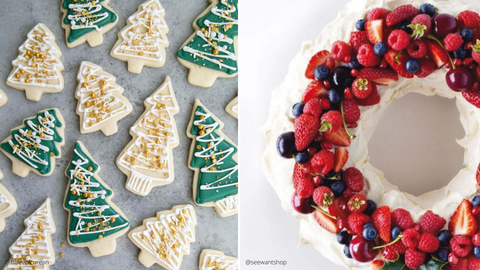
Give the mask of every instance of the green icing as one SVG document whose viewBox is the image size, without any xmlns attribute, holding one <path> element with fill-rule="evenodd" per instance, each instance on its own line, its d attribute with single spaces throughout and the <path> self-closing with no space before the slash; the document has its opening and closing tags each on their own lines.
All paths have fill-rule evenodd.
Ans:
<svg viewBox="0 0 480 270">
<path fill-rule="evenodd" d="M 211 34 L 205 38 L 197 32 L 197 35 L 184 47 L 177 52 L 178 57 L 194 64 L 223 72 L 230 75 L 238 72 L 236 55 L 233 40 L 238 34 L 238 0 L 221 0 L 218 5 L 214 7 L 211 11 L 197 21 L 197 25 Z M 219 40 L 218 37 L 226 34 L 227 38 Z M 210 40 L 213 32 L 217 36 Z M 213 46 L 212 42 L 216 42 L 218 47 Z M 214 50 L 218 50 L 218 54 L 214 55 Z M 207 27 L 206 21 L 211 22 Z M 215 32 L 212 27 L 218 28 Z M 232 27 L 224 27 L 228 25 Z M 221 62 L 216 62 L 221 60 Z"/>
<path fill-rule="evenodd" d="M 200 204 L 217 201 L 232 195 L 238 194 L 238 164 L 233 158 L 234 154 L 239 150 L 233 144 L 223 139 L 215 132 L 219 127 L 218 123 L 211 116 L 201 119 L 202 115 L 207 114 L 203 107 L 198 106 L 195 112 L 194 121 L 190 133 L 197 137 L 194 141 L 194 151 L 191 163 L 191 168 L 201 168 L 198 179 L 196 202 Z M 212 155 L 215 155 L 216 161 L 222 164 L 213 166 L 216 169 L 213 171 L 209 169 L 213 163 Z M 204 136 L 200 135 L 200 130 L 199 125 L 203 125 Z M 206 185 L 210 185 L 211 189 L 201 189 Z"/>
<path fill-rule="evenodd" d="M 57 127 L 62 127 L 62 123 L 57 118 L 55 109 L 52 109 L 47 111 L 38 113 L 36 117 L 24 120 L 25 127 L 11 131 L 12 139 L 0 145 L 0 147 L 13 156 L 24 163 L 37 170 L 41 174 L 49 174 L 53 168 L 51 166 L 51 159 L 60 155 L 59 151 L 56 144 L 62 142 L 63 138 L 58 134 Z"/>
<path fill-rule="evenodd" d="M 99 239 L 99 236 L 106 237 L 128 227 L 130 222 L 119 214 L 107 203 L 106 199 L 112 195 L 112 191 L 108 189 L 103 185 L 94 177 L 94 173 L 99 169 L 98 165 L 94 163 L 82 149 L 79 143 L 77 142 L 72 159 L 67 171 L 68 176 L 70 179 L 69 190 L 65 200 L 65 207 L 70 210 L 70 225 L 68 235 L 71 243 L 75 244 L 89 242 Z M 91 193 L 93 198 L 86 199 Z M 114 222 L 111 217 L 115 218 Z M 77 202 L 80 198 L 81 202 Z M 91 226 L 87 225 L 91 222 Z"/>
<path fill-rule="evenodd" d="M 106 8 L 99 3 L 106 1 L 104 0 L 64 0 L 62 6 L 63 4 L 63 9 L 67 10 L 67 14 L 64 19 L 64 24 L 69 25 L 71 30 L 67 40 L 69 43 L 73 42 L 82 36 L 95 30 L 100 30 L 100 28 L 108 24 L 113 23 L 117 20 L 117 15 L 112 11 Z M 72 21 L 75 21 L 75 25 L 82 25 L 82 27 L 78 29 L 74 29 L 72 26 Z M 87 26 L 81 20 L 81 18 L 85 18 L 91 25 Z M 95 5 L 88 5 L 92 2 L 96 2 Z M 69 7 L 69 5 L 76 5 L 76 7 Z M 86 16 L 81 15 L 84 10 Z M 78 9 L 82 11 L 76 11 L 73 9 Z M 82 5 L 87 5 L 83 7 Z"/>
</svg>

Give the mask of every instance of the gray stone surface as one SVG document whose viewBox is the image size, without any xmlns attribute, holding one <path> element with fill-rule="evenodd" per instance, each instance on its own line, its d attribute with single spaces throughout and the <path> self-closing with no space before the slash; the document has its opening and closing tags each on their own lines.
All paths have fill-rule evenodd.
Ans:
<svg viewBox="0 0 480 270">
<path fill-rule="evenodd" d="M 144 0 L 111 0 L 109 6 L 119 15 L 119 22 L 112 30 L 104 34 L 104 44 L 94 48 L 86 44 L 70 49 L 66 47 L 64 31 L 61 26 L 60 0 L 18 0 L 14 1 L 3 1 L 0 12 L 0 87 L 9 97 L 8 103 L 0 109 L 0 141 L 8 136 L 11 129 L 21 124 L 23 119 L 34 115 L 40 110 L 53 107 L 60 109 L 66 121 L 66 144 L 62 149 L 62 158 L 58 160 L 54 173 L 49 177 L 40 177 L 33 173 L 23 179 L 11 173 L 11 161 L 4 155 L 0 153 L 0 169 L 5 176 L 2 182 L 18 201 L 18 211 L 6 220 L 6 229 L 0 235 L 0 268 L 9 257 L 8 248 L 25 229 L 23 222 L 46 198 L 50 196 L 57 232 L 52 236 L 57 261 L 50 269 L 146 269 L 137 260 L 139 249 L 124 235 L 117 239 L 117 252 L 109 256 L 93 258 L 87 248 L 71 247 L 67 242 L 67 214 L 62 205 L 68 180 L 63 174 L 71 159 L 74 145 L 77 140 L 82 141 L 102 168 L 100 176 L 115 192 L 114 203 L 124 211 L 131 223 L 131 229 L 139 226 L 144 219 L 155 216 L 156 212 L 170 208 L 175 205 L 188 203 L 193 204 L 191 182 L 194 173 L 187 167 L 188 151 L 191 141 L 185 134 L 194 99 L 198 98 L 225 123 L 224 133 L 237 143 L 238 121 L 226 113 L 223 108 L 237 95 L 238 79 L 220 79 L 209 89 L 194 87 L 187 82 L 187 70 L 177 60 L 174 53 L 192 33 L 192 22 L 208 5 L 208 0 L 160 0 L 166 10 L 166 19 L 170 29 L 166 65 L 160 69 L 145 67 L 140 75 L 128 73 L 126 63 L 110 57 L 109 52 L 116 41 L 118 32 L 126 25 L 126 20 Z M 167 75 L 171 76 L 181 111 L 175 118 L 180 136 L 180 145 L 174 151 L 176 180 L 168 186 L 154 188 L 147 197 L 138 196 L 125 189 L 126 176 L 115 166 L 115 159 L 127 143 L 132 139 L 127 131 L 144 111 L 143 101 L 162 83 Z M 125 88 L 125 95 L 134 107 L 131 114 L 119 122 L 119 132 L 107 138 L 100 132 L 82 135 L 79 130 L 79 118 L 75 112 L 77 101 L 73 95 L 77 85 L 76 76 L 80 64 L 83 59 L 98 64 L 117 78 L 117 83 Z M 46 24 L 54 34 L 63 54 L 65 89 L 57 94 L 44 94 L 40 102 L 26 100 L 24 92 L 6 86 L 5 81 L 12 68 L 11 62 L 18 54 L 17 48 L 25 41 L 27 33 L 39 22 Z M 185 256 L 181 269 L 197 269 L 199 255 L 202 249 L 209 248 L 221 250 L 230 255 L 238 256 L 238 216 L 222 218 L 211 208 L 205 208 L 194 205 L 198 220 L 196 241 L 191 245 L 191 255 Z M 58 257 L 60 252 L 66 253 L 64 258 Z M 152 269 L 162 268 L 155 264 Z M 61 249 L 61 243 L 68 245 Z"/>
</svg>

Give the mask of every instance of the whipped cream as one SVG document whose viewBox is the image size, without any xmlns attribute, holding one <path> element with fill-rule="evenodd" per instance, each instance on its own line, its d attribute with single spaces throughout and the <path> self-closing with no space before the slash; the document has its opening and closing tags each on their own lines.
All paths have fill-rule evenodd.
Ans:
<svg viewBox="0 0 480 270">
<path fill-rule="evenodd" d="M 411 213 L 416 222 L 426 210 L 431 210 L 448 220 L 463 199 L 472 197 L 477 191 L 475 175 L 480 159 L 480 110 L 466 101 L 461 94 L 450 90 L 445 81 L 446 69 L 442 68 L 426 78 L 405 79 L 399 76 L 399 80 L 387 86 L 378 86 L 382 101 L 375 106 L 361 107 L 362 113 L 357 128 L 352 130 L 357 136 L 348 149 L 350 156 L 346 167 L 354 166 L 362 172 L 366 181 L 365 194 L 380 206 L 388 205 L 393 209 L 402 207 Z M 424 194 L 419 197 L 403 192 L 396 186 L 388 182 L 382 171 L 374 167 L 369 161 L 368 143 L 383 112 L 394 99 L 402 97 L 409 93 L 419 93 L 427 96 L 438 95 L 445 98 L 454 99 L 460 114 L 460 120 L 466 134 L 464 138 L 457 140 L 458 144 L 465 149 L 463 167 L 447 186 Z M 266 177 L 278 195 L 286 212 L 290 212 L 300 223 L 300 237 L 299 244 L 310 244 L 325 257 L 334 263 L 353 270 L 370 269 L 369 264 L 360 263 L 345 257 L 342 245 L 337 243 L 336 236 L 319 226 L 311 215 L 303 215 L 292 209 L 291 200 L 294 191 L 292 179 L 294 160 L 281 158 L 277 153 L 276 140 L 280 134 L 294 130 L 293 119 L 290 114 L 292 105 L 301 100 L 304 90 L 310 81 L 303 75 L 311 57 L 320 50 L 329 49 L 336 40 L 349 41 L 350 31 L 354 31 L 355 22 L 366 14 L 371 8 L 384 7 L 391 10 L 400 5 L 412 4 L 418 8 L 425 1 L 413 0 L 356 0 L 348 3 L 344 9 L 340 11 L 336 19 L 325 27 L 316 40 L 304 42 L 301 49 L 289 66 L 288 73 L 283 83 L 272 92 L 271 106 L 268 120 L 263 129 L 267 147 L 264 153 L 262 163 Z M 462 11 L 467 10 L 479 11 L 480 7 L 473 4 L 472 0 L 438 0 L 429 2 L 437 8 L 438 13 L 448 13 L 455 16 Z"/>
</svg>

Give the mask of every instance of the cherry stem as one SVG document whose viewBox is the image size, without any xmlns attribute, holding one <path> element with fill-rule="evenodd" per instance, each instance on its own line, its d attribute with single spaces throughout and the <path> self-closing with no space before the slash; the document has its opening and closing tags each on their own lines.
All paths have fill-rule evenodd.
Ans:
<svg viewBox="0 0 480 270">
<path fill-rule="evenodd" d="M 318 210 L 324 214 L 325 215 L 335 220 L 338 220 L 339 218 L 335 216 L 332 216 L 332 215 L 321 208 L 315 205 L 311 205 L 311 207 L 312 207 L 317 210 Z"/>
<path fill-rule="evenodd" d="M 447 55 L 452 66 L 452 69 L 455 70 L 456 68 L 456 67 L 450 55 L 446 50 L 443 45 L 436 37 L 432 35 L 428 35 L 427 38 L 432 40 L 439 44 L 445 52 Z"/>
<path fill-rule="evenodd" d="M 399 234 L 395 240 L 391 242 L 381 246 L 377 246 L 372 249 L 375 250 L 390 246 L 396 243 L 401 240 L 402 236 L 402 234 Z"/>
<path fill-rule="evenodd" d="M 341 106 L 340 106 L 342 118 L 343 125 L 346 132 L 350 138 L 351 139 L 355 139 L 356 137 L 356 135 L 352 134 L 349 130 L 347 126 L 344 114 L 344 111 L 343 102 L 341 102 Z"/>
</svg>

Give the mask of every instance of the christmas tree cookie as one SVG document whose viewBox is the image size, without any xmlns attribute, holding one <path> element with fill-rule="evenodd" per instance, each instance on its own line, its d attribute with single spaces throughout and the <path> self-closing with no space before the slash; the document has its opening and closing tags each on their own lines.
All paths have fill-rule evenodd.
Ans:
<svg viewBox="0 0 480 270">
<path fill-rule="evenodd" d="M 238 119 L 239 108 L 238 105 L 238 97 L 236 97 L 227 105 L 225 109 L 227 113 L 228 113 L 234 117 L 234 118 Z"/>
<path fill-rule="evenodd" d="M 55 166 L 55 160 L 61 157 L 61 148 L 65 143 L 65 134 L 64 136 L 65 123 L 62 115 L 58 109 L 52 108 L 40 112 L 34 117 L 25 119 L 22 126 L 17 127 L 11 130 L 11 135 L 0 144 L 0 150 L 12 160 L 12 172 L 21 177 L 26 177 L 32 171 L 41 176 L 48 176 L 53 173 Z"/>
<path fill-rule="evenodd" d="M 118 18 L 115 12 L 108 6 L 109 0 L 63 0 L 61 7 L 61 11 L 64 13 L 62 21 L 62 26 L 65 30 L 66 34 L 67 47 L 71 48 L 75 47 L 87 41 L 92 48 L 103 43 L 103 34 L 107 32 L 117 24 Z"/>
<path fill-rule="evenodd" d="M 169 46 L 169 42 L 167 38 L 167 34 L 169 30 L 165 20 L 165 11 L 161 4 L 158 0 L 150 0 L 139 6 L 138 11 L 129 17 L 127 21 L 127 25 L 118 35 L 118 40 L 111 52 L 111 56 L 120 60 L 128 62 L 128 70 L 133 73 L 141 73 L 143 66 L 147 66 L 159 68 L 165 64 L 166 57 L 165 48 Z"/>
<path fill-rule="evenodd" d="M 88 247 L 93 257 L 105 256 L 114 253 L 116 249 L 116 239 L 126 233 L 130 225 L 124 213 L 111 201 L 114 194 L 108 185 L 102 181 L 98 174 L 100 170 L 100 166 L 95 162 L 86 148 L 81 142 L 77 142 L 74 149 L 74 153 L 70 164 L 65 173 L 69 179 L 69 183 L 65 197 L 64 207 L 69 213 L 69 220 L 67 232 L 67 237 L 70 244 L 76 247 Z"/>
<path fill-rule="evenodd" d="M 181 64 L 189 69 L 188 81 L 192 84 L 203 87 L 211 87 L 217 78 L 231 78 L 236 76 L 238 72 L 237 62 L 239 56 L 235 53 L 238 49 L 238 0 L 209 0 L 211 4 L 193 23 L 194 33 L 181 47 L 177 54 L 177 58 Z"/>
<path fill-rule="evenodd" d="M 48 270 L 55 262 L 55 258 L 54 249 L 52 243 L 51 235 L 55 233 L 56 229 L 51 209 L 50 200 L 48 197 L 45 202 L 31 215 L 24 222 L 26 229 L 14 243 L 10 246 L 9 251 L 11 257 L 7 262 L 3 269 L 4 270 L 32 269 L 41 270 Z"/>
<path fill-rule="evenodd" d="M 231 256 L 225 256 L 223 252 L 215 250 L 209 249 L 203 249 L 200 255 L 199 264 L 199 270 L 213 270 L 217 269 L 226 270 L 239 270 L 238 259 Z"/>
<path fill-rule="evenodd" d="M 78 85 L 74 96 L 78 99 L 77 113 L 80 117 L 80 129 L 82 134 L 94 132 L 100 130 L 107 136 L 114 134 L 118 131 L 117 122 L 131 113 L 133 108 L 131 104 L 123 95 L 124 89 L 116 83 L 116 78 L 112 75 L 106 72 L 99 66 L 89 62 L 84 61 L 81 64 L 77 77 Z"/>
<path fill-rule="evenodd" d="M 191 205 L 180 205 L 174 207 L 170 210 L 162 211 L 157 213 L 156 217 L 144 220 L 142 226 L 136 228 L 130 231 L 128 235 L 131 241 L 141 250 L 138 257 L 139 261 L 147 268 L 156 263 L 162 267 L 169 270 L 176 270 L 180 269 L 182 261 L 184 255 L 190 254 L 190 244 L 195 241 L 195 228 L 197 221 L 194 209 Z"/>
<path fill-rule="evenodd" d="M 0 89 L 0 107 L 1 107 L 6 104 L 6 103 L 8 99 L 5 93 Z"/>
<path fill-rule="evenodd" d="M 237 154 L 238 148 L 231 140 L 222 133 L 223 123 L 218 119 L 197 99 L 194 104 L 190 122 L 187 129 L 187 136 L 193 139 L 191 146 L 189 160 L 188 162 L 190 169 L 194 170 L 193 191 L 193 197 L 197 204 L 208 207 L 214 207 L 218 214 L 224 217 L 230 216 L 238 213 L 238 167 Z"/>
<path fill-rule="evenodd" d="M 7 79 L 7 85 L 16 89 L 25 91 L 27 99 L 34 101 L 39 101 L 44 93 L 57 93 L 63 90 L 64 86 L 64 81 L 61 72 L 64 68 L 60 59 L 62 54 L 59 48 L 55 42 L 55 37 L 45 24 L 39 23 L 28 33 L 26 41 L 18 48 L 19 53 L 18 57 L 12 62 L 13 68 Z"/>
<path fill-rule="evenodd" d="M 17 204 L 14 198 L 6 188 L 1 184 L 0 185 L 0 232 L 2 232 L 5 228 L 5 219 L 15 213 L 17 209 Z M 0 179 L 2 179 L 3 175 L 1 171 L 0 172 Z"/>
<path fill-rule="evenodd" d="M 124 149 L 117 159 L 117 165 L 123 173 L 128 176 L 126 187 L 129 191 L 142 196 L 147 196 L 153 187 L 165 185 L 171 183 L 174 179 L 174 175 L 173 148 L 177 147 L 179 143 L 178 134 L 174 117 L 179 111 L 179 107 L 175 96 L 170 78 L 168 76 L 165 81 L 151 96 L 146 99 L 144 103 L 146 110 L 131 128 L 130 133 L 133 139 Z"/>
</svg>

